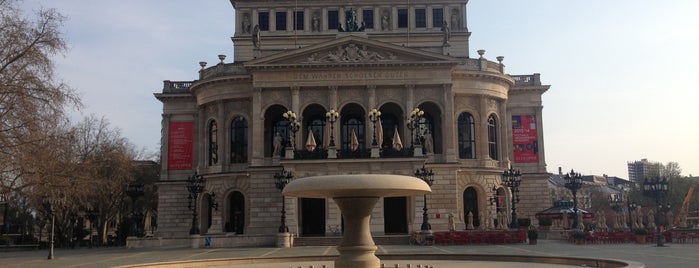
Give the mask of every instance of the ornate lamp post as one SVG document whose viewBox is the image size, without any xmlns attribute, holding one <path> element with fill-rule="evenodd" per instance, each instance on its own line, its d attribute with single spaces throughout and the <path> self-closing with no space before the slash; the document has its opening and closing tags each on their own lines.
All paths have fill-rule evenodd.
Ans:
<svg viewBox="0 0 699 268">
<path fill-rule="evenodd" d="M 190 235 L 196 235 L 200 234 L 200 230 L 198 225 L 198 216 L 197 207 L 198 195 L 203 192 L 205 184 L 205 179 L 203 175 L 199 175 L 196 171 L 193 175 L 187 178 L 186 183 L 186 187 L 189 193 L 188 200 L 188 208 L 193 211 L 192 216 L 192 226 L 190 230 Z"/>
<path fill-rule="evenodd" d="M 420 135 L 418 130 L 416 134 L 414 134 L 421 118 L 424 114 L 424 111 L 420 110 L 419 108 L 415 108 L 410 114 L 410 117 L 408 121 L 408 127 L 411 133 L 411 146 L 418 145 L 420 145 L 419 135 Z"/>
<path fill-rule="evenodd" d="M 574 205 L 573 210 L 575 214 L 572 227 L 573 229 L 578 228 L 579 220 L 577 215 L 578 211 L 577 204 L 577 192 L 583 185 L 582 181 L 582 177 L 580 173 L 576 173 L 572 169 L 571 172 L 567 174 L 564 178 L 564 182 L 565 182 L 564 186 L 572 192 L 573 196 L 573 203 Z"/>
<path fill-rule="evenodd" d="M 515 170 L 511 167 L 510 169 L 504 171 L 502 175 L 502 181 L 504 186 L 510 188 L 512 194 L 511 201 L 511 211 L 512 209 L 511 215 L 512 221 L 511 219 L 510 228 L 516 229 L 520 227 L 517 220 L 516 207 L 516 203 L 519 203 L 520 199 L 519 198 L 519 187 L 521 183 L 521 175 L 519 170 Z"/>
<path fill-rule="evenodd" d="M 136 208 L 136 203 L 139 197 L 144 194 L 144 184 L 137 182 L 132 182 L 127 185 L 126 193 L 131 198 L 132 204 L 132 214 L 131 219 L 132 223 L 131 228 L 131 236 L 138 236 L 139 232 L 138 224 L 138 220 Z"/>
<path fill-rule="evenodd" d="M 334 134 L 334 122 L 338 119 L 339 115 L 339 113 L 333 109 L 329 110 L 331 111 L 326 112 L 326 118 L 330 123 L 330 136 L 329 147 L 335 147 Z"/>
<path fill-rule="evenodd" d="M 282 171 L 274 174 L 275 181 L 275 185 L 278 190 L 282 191 L 285 187 L 294 177 L 293 172 L 283 169 Z M 288 226 L 287 228 L 285 221 L 285 199 L 282 195 L 282 201 L 281 220 L 281 224 L 279 228 L 279 233 L 289 233 Z"/>
<path fill-rule="evenodd" d="M 289 124 L 288 127 L 291 132 L 291 136 L 289 141 L 288 143 L 288 147 L 292 147 L 294 151 L 295 149 L 295 133 L 300 129 L 301 125 L 297 120 L 297 115 L 293 112 L 290 110 L 283 114 L 284 118 L 289 120 Z"/>
<path fill-rule="evenodd" d="M 659 218 L 660 211 L 663 206 L 661 204 L 662 198 L 666 196 L 668 192 L 668 182 L 667 178 L 662 178 L 656 177 L 652 179 L 645 178 L 643 185 L 643 192 L 644 196 L 655 198 L 656 206 L 658 210 L 655 215 L 655 221 L 657 232 L 657 246 L 659 247 L 663 246 L 663 240 Z"/>
<path fill-rule="evenodd" d="M 372 109 L 368 114 L 369 118 L 373 125 L 373 133 L 372 146 L 378 146 L 377 137 L 376 122 L 379 118 L 381 116 L 381 112 L 380 111 L 376 109 Z"/>
<path fill-rule="evenodd" d="M 428 171 L 423 164 L 422 168 L 416 170 L 415 176 L 421 179 L 431 187 L 434 181 L 434 174 L 431 169 Z M 431 226 L 428 221 L 427 204 L 426 194 L 424 194 L 423 220 L 421 227 L 421 231 L 425 232 L 429 232 L 431 230 Z"/>
</svg>

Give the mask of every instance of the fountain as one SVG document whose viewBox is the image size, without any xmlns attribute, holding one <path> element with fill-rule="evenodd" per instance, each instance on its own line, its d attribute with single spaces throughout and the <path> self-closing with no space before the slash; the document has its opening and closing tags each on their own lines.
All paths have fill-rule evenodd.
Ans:
<svg viewBox="0 0 699 268">
<path fill-rule="evenodd" d="M 345 227 L 340 245 L 336 248 L 340 254 L 334 263 L 334 268 L 380 268 L 380 261 L 375 255 L 376 247 L 372 238 L 369 225 L 371 212 L 379 199 L 383 197 L 408 196 L 424 194 L 431 192 L 430 187 L 422 180 L 414 177 L 399 175 L 371 174 L 357 174 L 355 175 L 338 175 L 307 177 L 293 181 L 284 188 L 283 195 L 293 197 L 318 198 L 331 198 L 336 202 L 344 217 Z"/>
</svg>

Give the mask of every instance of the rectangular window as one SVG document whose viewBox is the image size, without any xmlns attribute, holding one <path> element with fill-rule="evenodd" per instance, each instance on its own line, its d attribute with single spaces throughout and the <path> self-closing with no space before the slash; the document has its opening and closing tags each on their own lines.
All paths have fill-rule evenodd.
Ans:
<svg viewBox="0 0 699 268">
<path fill-rule="evenodd" d="M 369 29 L 373 29 L 374 27 L 374 10 L 363 10 L 363 20 L 365 28 Z"/>
<path fill-rule="evenodd" d="M 286 18 L 287 20 L 287 12 L 276 12 L 275 16 L 276 20 L 276 23 L 275 30 L 280 31 L 286 31 L 287 29 Z"/>
<path fill-rule="evenodd" d="M 424 9 L 415 9 L 415 27 L 418 28 L 425 28 L 427 27 L 426 22 L 426 10 Z"/>
<path fill-rule="evenodd" d="M 294 18 L 295 19 L 294 24 L 294 29 L 297 30 L 303 31 L 304 29 L 304 12 L 302 11 L 297 11 L 296 10 Z"/>
<path fill-rule="evenodd" d="M 407 28 L 408 26 L 408 10 L 406 9 L 398 9 L 398 28 Z"/>
<path fill-rule="evenodd" d="M 441 28 L 444 20 L 443 11 L 443 9 L 441 8 L 434 8 L 432 11 L 432 13 L 433 27 L 440 28 Z"/>
<path fill-rule="evenodd" d="M 258 21 L 259 27 L 261 31 L 268 31 L 269 29 L 269 12 L 259 12 L 258 15 Z"/>
<path fill-rule="evenodd" d="M 339 25 L 339 14 L 337 10 L 331 10 L 329 11 L 328 12 L 328 29 L 338 29 Z"/>
</svg>

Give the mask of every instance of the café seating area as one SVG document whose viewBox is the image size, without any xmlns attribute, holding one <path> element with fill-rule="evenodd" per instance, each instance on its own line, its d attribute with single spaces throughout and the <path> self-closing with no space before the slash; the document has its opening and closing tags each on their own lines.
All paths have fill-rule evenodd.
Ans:
<svg viewBox="0 0 699 268">
<path fill-rule="evenodd" d="M 527 238 L 526 229 L 520 229 L 518 230 L 480 231 L 482 230 L 464 231 L 434 232 L 434 243 L 438 245 L 469 245 L 492 244 L 506 244 L 525 243 Z"/>
</svg>

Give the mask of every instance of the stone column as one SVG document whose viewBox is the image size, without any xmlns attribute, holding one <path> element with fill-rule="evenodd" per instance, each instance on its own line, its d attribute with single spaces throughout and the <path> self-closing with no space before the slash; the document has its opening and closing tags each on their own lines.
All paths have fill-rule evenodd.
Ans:
<svg viewBox="0 0 699 268">
<path fill-rule="evenodd" d="M 276 31 L 276 10 L 274 9 L 270 9 L 269 12 L 269 32 L 272 33 L 275 31 Z"/>
<path fill-rule="evenodd" d="M 223 101 L 218 101 L 216 105 L 218 106 L 217 121 L 218 126 L 217 135 L 217 152 L 219 161 L 218 164 L 219 168 L 219 172 L 224 168 L 222 167 L 227 167 L 230 162 L 230 154 L 228 148 L 229 148 L 226 144 L 226 137 L 230 137 L 230 129 L 229 125 L 226 121 Z"/>
<path fill-rule="evenodd" d="M 262 88 L 258 87 L 253 88 L 250 124 L 249 132 L 251 131 L 248 145 L 248 149 L 250 153 L 252 166 L 261 166 L 264 162 L 264 130 L 265 122 L 264 113 L 262 110 Z"/>
<path fill-rule="evenodd" d="M 489 154 L 488 128 L 488 118 L 490 114 L 488 110 L 487 98 L 484 94 L 479 96 L 480 112 L 479 110 L 480 118 L 480 124 L 477 124 L 477 128 L 476 130 L 477 134 L 476 139 L 476 154 L 478 155 L 477 159 L 490 159 Z"/>
<path fill-rule="evenodd" d="M 168 155 L 169 147 L 169 127 L 171 119 L 171 114 L 162 114 L 161 127 L 161 131 L 162 135 L 161 138 L 161 150 L 160 148 L 161 156 L 161 162 L 162 160 L 161 169 L 161 174 L 166 176 L 165 177 L 169 179 L 168 165 L 167 164 L 169 161 L 169 153 Z"/>
<path fill-rule="evenodd" d="M 444 94 L 443 99 L 445 109 L 444 109 L 442 121 L 442 136 L 440 137 L 442 146 L 442 153 L 446 161 L 451 163 L 456 162 L 458 146 L 455 143 L 455 123 L 454 104 L 454 95 L 451 84 L 442 84 Z M 435 140 L 434 144 L 438 143 Z"/>
</svg>

